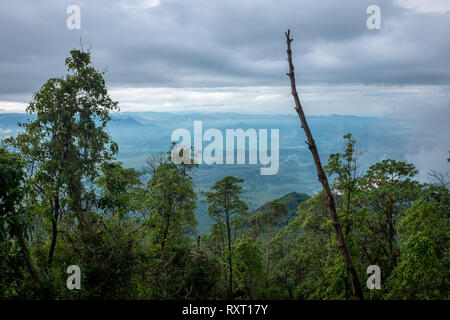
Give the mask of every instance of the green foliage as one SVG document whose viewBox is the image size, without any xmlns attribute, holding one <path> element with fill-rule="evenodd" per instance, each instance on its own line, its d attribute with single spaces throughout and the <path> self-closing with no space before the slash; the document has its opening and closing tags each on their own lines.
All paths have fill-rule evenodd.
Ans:
<svg viewBox="0 0 450 320">
<path fill-rule="evenodd" d="M 57 256 L 59 264 L 66 269 L 68 265 L 75 264 L 81 267 L 82 275 L 82 289 L 77 293 L 75 289 L 68 298 L 78 298 L 101 299 L 129 299 L 136 296 L 137 290 L 133 279 L 139 267 L 138 263 L 144 254 L 139 239 L 139 227 L 131 220 L 124 221 L 118 214 L 110 218 L 105 217 L 96 213 L 90 213 L 87 219 L 89 226 L 71 234 L 65 234 L 64 241 L 71 245 L 59 248 L 62 252 Z M 62 290 L 62 294 L 67 293 L 68 290 Z"/>
<path fill-rule="evenodd" d="M 448 299 L 449 260 L 448 256 L 449 224 L 449 193 L 446 187 L 421 184 L 414 180 L 417 171 L 412 164 L 393 160 L 385 160 L 371 166 L 365 174 L 358 172 L 358 157 L 356 143 L 349 135 L 345 135 L 346 145 L 344 153 L 332 154 L 326 167 L 328 173 L 334 177 L 333 187 L 339 216 L 342 223 L 346 241 L 362 283 L 365 283 L 365 273 L 367 266 L 375 264 L 381 268 L 382 285 L 380 290 L 370 291 L 365 289 L 365 298 L 376 299 Z M 343 263 L 337 249 L 337 244 L 328 215 L 325 197 L 321 191 L 312 198 L 300 204 L 298 210 L 298 217 L 276 236 L 273 241 L 272 256 L 274 263 L 271 274 L 271 287 L 268 291 L 273 297 L 311 299 L 351 299 L 351 289 Z"/>
<path fill-rule="evenodd" d="M 287 213 L 287 209 L 284 203 L 278 200 L 274 200 L 268 203 L 267 210 L 255 214 L 251 219 L 251 224 L 255 226 L 258 233 L 263 233 L 268 235 L 264 241 L 265 243 L 265 271 L 267 279 L 267 288 L 269 285 L 269 280 L 270 258 L 270 244 L 271 246 L 273 227 L 276 225 L 280 224 L 284 219 Z"/>
<path fill-rule="evenodd" d="M 122 167 L 121 163 L 110 162 L 108 163 L 104 163 L 101 168 L 102 174 L 96 181 L 98 186 L 101 187 L 100 197 L 98 200 L 98 207 L 103 210 L 105 210 L 113 215 L 117 215 L 122 218 L 131 212 L 135 212 L 139 206 L 136 202 L 138 201 L 137 196 L 142 194 L 141 182 L 139 178 L 141 174 L 132 168 L 127 169 Z"/>
<path fill-rule="evenodd" d="M 235 296 L 241 296 L 248 299 L 256 299 L 261 298 L 264 285 L 265 275 L 261 251 L 257 243 L 251 238 L 247 236 L 243 236 L 234 243 L 232 248 L 233 264 L 237 280 L 236 291 Z"/>
<path fill-rule="evenodd" d="M 74 50 L 66 60 L 67 76 L 49 79 L 34 96 L 27 111 L 36 115 L 34 120 L 21 124 L 23 131 L 16 137 L 6 139 L 6 148 L 0 147 L 0 299 L 323 299 L 352 299 L 351 287 L 329 216 L 325 195 L 320 191 L 311 198 L 305 194 L 291 193 L 265 204 L 250 214 L 246 202 L 241 199 L 243 180 L 232 176 L 224 176 L 204 194 L 209 216 L 214 220 L 209 234 L 197 235 L 195 213 L 197 196 L 192 176 L 195 165 L 172 163 L 170 154 L 158 156 L 148 162 L 152 169 L 144 175 L 115 161 L 118 146 L 110 138 L 105 126 L 119 106 L 109 97 L 103 75 L 91 67 L 90 52 Z M 374 164 L 365 172 L 360 172 L 359 159 L 362 153 L 349 133 L 344 136 L 344 152 L 331 154 L 325 169 L 333 182 L 332 187 L 345 240 L 361 282 L 365 283 L 366 267 L 375 264 L 382 269 L 382 286 L 380 290 L 364 290 L 365 297 L 371 299 L 448 299 L 450 284 L 449 230 L 450 196 L 445 182 L 435 186 L 415 181 L 417 171 L 411 163 L 387 159 Z M 81 290 L 66 289 L 67 267 L 74 264 L 81 267 Z"/>
<path fill-rule="evenodd" d="M 311 197 L 306 194 L 294 192 L 292 192 L 274 200 L 281 202 L 286 206 L 287 211 L 286 218 L 280 222 L 280 226 L 284 226 L 293 220 L 294 220 L 297 215 L 297 211 L 298 205 L 302 202 L 307 200 Z M 250 214 L 250 219 L 253 214 L 263 211 L 265 211 L 268 209 L 270 201 L 269 201 L 255 210 Z M 275 228 L 278 229 L 280 228 Z"/>
<path fill-rule="evenodd" d="M 25 260 L 19 249 L 14 244 L 14 237 L 19 234 L 23 239 L 26 228 L 26 221 L 20 210 L 20 203 L 23 197 L 22 183 L 24 178 L 23 161 L 19 155 L 10 153 L 5 148 L 0 148 L 0 258 L 0 299 L 15 295 L 21 293 L 21 287 L 20 282 L 24 281 L 23 273 L 25 265 Z"/>
<path fill-rule="evenodd" d="M 24 209 L 29 215 L 28 219 L 37 219 L 44 225 L 50 222 L 52 231 L 48 237 L 49 245 L 46 264 L 39 262 L 45 269 L 50 269 L 53 263 L 59 233 L 60 222 L 62 218 L 74 219 L 71 225 L 86 224 L 84 217 L 95 205 L 94 189 L 87 190 L 87 186 L 92 186 L 99 174 L 101 164 L 112 159 L 113 154 L 118 152 L 117 145 L 111 141 L 105 127 L 110 118 L 109 112 L 118 110 L 117 102 L 112 101 L 108 94 L 102 74 L 90 65 L 90 53 L 72 49 L 71 56 L 65 60 L 69 73 L 64 77 L 50 79 L 35 94 L 26 111 L 36 114 L 35 120 L 20 125 L 24 130 L 15 138 L 7 138 L 7 143 L 21 153 L 26 162 L 26 172 Z M 31 260 L 27 259 L 27 263 L 32 270 Z"/>
<path fill-rule="evenodd" d="M 212 186 L 210 192 L 205 192 L 206 197 L 205 201 L 209 203 L 208 214 L 217 221 L 225 222 L 226 218 L 230 218 L 233 216 L 238 216 L 246 213 L 247 209 L 246 203 L 239 198 L 243 188 L 238 184 L 243 182 L 243 180 L 232 176 L 226 176 Z"/>
<path fill-rule="evenodd" d="M 186 233 L 194 233 L 196 222 L 194 213 L 196 196 L 191 177 L 183 172 L 184 168 L 178 166 L 171 162 L 165 162 L 155 169 L 154 176 L 147 182 L 148 194 L 146 201 L 146 205 L 149 211 L 149 224 L 155 227 L 155 236 L 163 249 L 167 242 L 177 242 Z"/>
<path fill-rule="evenodd" d="M 387 282 L 390 290 L 387 298 L 402 299 L 449 299 L 448 293 L 450 274 L 449 269 L 450 261 L 449 250 L 450 228 L 449 217 L 450 207 L 447 201 L 447 211 L 441 211 L 432 203 L 422 200 L 418 200 L 405 212 L 405 216 L 400 223 L 399 227 L 400 239 L 400 246 L 401 254 L 399 258 L 399 262 Z"/>
<path fill-rule="evenodd" d="M 377 264 L 382 269 L 385 276 L 389 276 L 397 263 L 397 259 L 400 254 L 397 232 L 399 221 L 403 218 L 405 210 L 410 206 L 413 201 L 419 197 L 420 189 L 418 182 L 411 179 L 418 173 L 413 165 L 393 160 L 382 160 L 384 161 L 371 166 L 367 172 L 361 179 L 357 202 L 364 216 L 359 224 L 365 244 L 361 244 L 365 251 L 367 256 L 367 260 Z"/>
<path fill-rule="evenodd" d="M 24 224 L 26 222 L 20 212 L 20 205 L 23 198 L 24 162 L 22 158 L 19 154 L 8 152 L 5 148 L 0 148 L 0 236 L 2 241 L 6 241 L 6 234 L 14 234 L 17 232 L 23 232 Z"/>
<path fill-rule="evenodd" d="M 277 200 L 269 201 L 268 209 L 264 211 L 258 212 L 250 219 L 251 223 L 256 226 L 262 229 L 267 225 L 270 227 L 271 226 L 279 224 L 285 217 L 287 213 L 287 209 L 283 202 Z"/>
<path fill-rule="evenodd" d="M 204 192 L 206 198 L 205 202 L 209 202 L 208 213 L 216 222 L 212 227 L 216 234 L 221 239 L 217 243 L 221 244 L 222 258 L 224 266 L 224 273 L 225 281 L 228 282 L 227 291 L 227 298 L 233 299 L 234 290 L 233 283 L 233 262 L 231 246 L 235 240 L 237 231 L 236 227 L 241 224 L 231 223 L 234 221 L 247 214 L 247 204 L 239 198 L 243 188 L 239 185 L 244 180 L 228 175 L 214 184 L 211 188 L 209 192 Z M 225 267 L 225 255 L 229 267 Z M 233 240 L 232 236 L 233 232 L 235 236 Z M 226 234 L 224 236 L 224 230 L 226 230 Z"/>
<path fill-rule="evenodd" d="M 186 293 L 185 298 L 205 300 L 210 299 L 217 299 L 222 298 L 223 294 L 222 294 L 219 281 L 221 274 L 218 258 L 213 255 L 209 255 L 204 251 L 192 250 L 190 256 L 189 261 L 186 267 L 186 285 L 185 283 Z"/>
</svg>

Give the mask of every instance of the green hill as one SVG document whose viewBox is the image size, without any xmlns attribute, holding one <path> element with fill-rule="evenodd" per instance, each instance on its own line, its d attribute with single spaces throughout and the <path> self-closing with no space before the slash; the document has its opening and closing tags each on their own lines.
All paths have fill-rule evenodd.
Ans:
<svg viewBox="0 0 450 320">
<path fill-rule="evenodd" d="M 283 225 L 287 224 L 295 218 L 298 205 L 302 202 L 307 200 L 311 197 L 308 195 L 303 193 L 291 192 L 279 198 L 273 200 L 278 200 L 286 205 L 288 212 L 286 218 L 282 224 Z M 268 209 L 269 203 L 269 201 L 252 212 L 251 212 L 250 216 L 253 216 L 256 212 L 260 212 Z"/>
<path fill-rule="evenodd" d="M 296 216 L 297 209 L 299 204 L 311 198 L 310 196 L 304 193 L 291 192 L 279 198 L 272 200 L 277 200 L 285 204 L 288 211 L 285 219 L 278 225 L 274 227 L 275 233 L 284 226 L 290 223 Z M 257 213 L 268 209 L 269 203 L 271 200 L 251 212 L 244 223 L 244 233 L 250 232 L 250 224 L 249 222 L 253 216 Z"/>
</svg>

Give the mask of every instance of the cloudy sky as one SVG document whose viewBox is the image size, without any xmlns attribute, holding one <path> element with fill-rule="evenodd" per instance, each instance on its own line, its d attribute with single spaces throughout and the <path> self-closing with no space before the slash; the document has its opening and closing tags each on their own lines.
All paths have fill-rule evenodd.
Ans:
<svg viewBox="0 0 450 320">
<path fill-rule="evenodd" d="M 349 114 L 383 116 L 396 116 L 406 113 L 430 113 L 431 107 L 437 113 L 448 110 L 450 86 L 450 0 L 323 0 L 319 1 L 197 0 L 41 1 L 1 0 L 0 8 L 0 112 L 23 111 L 32 94 L 50 77 L 65 73 L 64 59 L 72 48 L 80 48 L 80 38 L 84 48 L 91 48 L 94 65 L 101 70 L 108 69 L 106 77 L 112 96 L 119 101 L 123 110 L 187 111 L 191 110 L 292 113 L 292 102 L 288 85 L 284 32 L 288 28 L 292 29 L 294 40 L 294 58 L 299 89 L 306 111 L 311 114 Z M 381 10 L 381 30 L 369 30 L 366 26 L 367 6 L 377 4 Z M 74 4 L 81 8 L 81 30 L 71 30 L 66 27 L 67 7 Z"/>
<path fill-rule="evenodd" d="M 53 0 L 1 0 L 0 5 L 0 112 L 23 112 L 33 93 L 48 79 L 65 73 L 64 59 L 72 48 L 91 48 L 94 66 L 101 70 L 107 70 L 106 78 L 112 97 L 119 101 L 122 111 L 190 111 L 264 113 L 294 113 L 288 81 L 284 33 L 290 27 L 294 38 L 293 45 L 297 84 L 307 114 L 348 114 L 406 119 L 416 123 L 417 130 L 435 134 L 438 141 L 428 148 L 421 146 L 415 156 L 421 159 L 434 148 L 437 157 L 443 159 L 449 147 L 450 125 L 450 0 L 270 0 L 116 0 L 77 1 Z M 381 30 L 369 30 L 366 25 L 368 5 L 379 5 L 381 12 Z M 65 24 L 69 16 L 66 11 L 69 5 L 78 5 L 81 10 L 81 29 L 69 30 Z"/>
</svg>

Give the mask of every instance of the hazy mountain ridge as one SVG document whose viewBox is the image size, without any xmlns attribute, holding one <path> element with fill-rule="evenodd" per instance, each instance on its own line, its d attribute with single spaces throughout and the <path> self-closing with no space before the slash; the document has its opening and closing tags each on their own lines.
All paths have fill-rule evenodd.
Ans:
<svg viewBox="0 0 450 320">
<path fill-rule="evenodd" d="M 135 113 L 127 112 L 112 115 L 112 119 L 108 125 L 108 131 L 119 146 L 118 160 L 123 161 L 125 166 L 140 169 L 146 166 L 145 160 L 154 153 L 169 151 L 171 134 L 175 129 L 184 128 L 190 131 L 192 136 L 194 120 L 201 120 L 203 124 L 203 132 L 209 128 L 218 128 L 225 135 L 225 129 L 279 129 L 280 134 L 279 167 L 278 174 L 271 176 L 261 176 L 259 165 L 201 165 L 194 171 L 194 180 L 197 190 L 207 190 L 214 182 L 227 175 L 234 175 L 245 180 L 243 197 L 248 203 L 250 211 L 256 209 L 269 200 L 278 198 L 294 191 L 312 195 L 320 189 L 311 156 L 304 143 L 305 139 L 296 115 L 280 115 L 221 113 L 177 113 L 139 112 Z M 364 168 L 387 157 L 404 161 L 404 155 L 409 152 L 414 152 L 414 138 L 410 135 L 408 127 L 389 119 L 352 116 L 332 115 L 328 116 L 309 116 L 308 119 L 322 158 L 322 163 L 326 163 L 330 153 L 342 151 L 342 136 L 350 131 L 364 149 L 369 150 L 362 159 Z M 36 116 L 26 114 L 0 114 L 0 138 L 18 133 L 17 122 L 24 122 Z M 198 231 L 208 232 L 210 220 L 206 212 L 206 206 L 198 201 L 197 218 L 199 222 Z"/>
</svg>

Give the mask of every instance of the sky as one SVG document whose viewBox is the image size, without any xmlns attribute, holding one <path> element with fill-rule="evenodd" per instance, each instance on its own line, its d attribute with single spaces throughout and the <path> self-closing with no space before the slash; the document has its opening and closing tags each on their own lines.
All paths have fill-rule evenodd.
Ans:
<svg viewBox="0 0 450 320">
<path fill-rule="evenodd" d="M 90 49 L 94 66 L 99 70 L 107 70 L 105 77 L 111 96 L 118 101 L 122 111 L 154 111 L 183 112 L 187 111 L 265 113 L 294 113 L 288 78 L 284 32 L 290 27 L 293 39 L 293 53 L 298 90 L 306 113 L 315 115 L 338 114 L 383 117 L 405 119 L 417 124 L 417 129 L 437 136 L 432 146 L 418 148 L 417 158 L 435 148 L 441 158 L 449 148 L 450 123 L 450 0 L 444 0 L 244 0 L 92 0 L 88 1 L 62 0 L 1 0 L 0 8 L 0 112 L 24 112 L 34 93 L 50 78 L 61 76 L 66 72 L 64 61 L 72 48 Z M 66 22 L 70 15 L 66 12 L 69 5 L 79 5 L 81 12 L 81 29 L 67 29 Z M 380 7 L 381 29 L 370 30 L 366 24 L 370 4 Z"/>
</svg>

